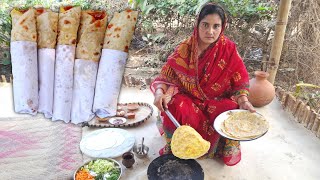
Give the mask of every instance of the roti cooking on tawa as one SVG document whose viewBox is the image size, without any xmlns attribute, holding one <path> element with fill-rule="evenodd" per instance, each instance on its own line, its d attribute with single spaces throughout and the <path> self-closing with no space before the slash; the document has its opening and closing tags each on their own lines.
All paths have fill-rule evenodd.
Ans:
<svg viewBox="0 0 320 180">
<path fill-rule="evenodd" d="M 210 147 L 210 142 L 207 141 L 203 139 L 201 135 L 191 127 L 186 125 L 183 125 L 176 129 L 173 135 L 171 144 L 172 154 L 181 159 L 196 159 L 202 156 L 207 153 Z"/>
<path fill-rule="evenodd" d="M 254 138 L 259 136 L 263 134 L 268 130 L 269 126 L 268 122 L 263 117 L 258 115 L 259 114 L 248 112 L 250 111 L 244 111 L 240 112 L 230 112 L 230 114 L 228 118 L 222 123 L 221 130 L 226 134 L 233 138 L 242 139 Z"/>
</svg>

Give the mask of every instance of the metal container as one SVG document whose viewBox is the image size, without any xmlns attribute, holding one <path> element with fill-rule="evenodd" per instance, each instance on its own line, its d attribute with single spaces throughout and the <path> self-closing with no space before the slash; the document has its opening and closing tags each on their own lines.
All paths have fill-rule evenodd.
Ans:
<svg viewBox="0 0 320 180">
<path fill-rule="evenodd" d="M 147 156 L 148 155 L 149 147 L 145 145 L 139 144 L 137 146 L 136 144 L 133 148 L 133 151 L 138 158 L 143 158 Z"/>
</svg>

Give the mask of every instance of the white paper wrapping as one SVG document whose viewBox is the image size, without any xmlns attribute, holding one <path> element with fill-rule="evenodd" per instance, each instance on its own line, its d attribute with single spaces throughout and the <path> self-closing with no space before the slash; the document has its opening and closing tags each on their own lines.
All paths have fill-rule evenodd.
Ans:
<svg viewBox="0 0 320 180">
<path fill-rule="evenodd" d="M 14 104 L 15 112 L 20 113 L 27 113 L 33 115 L 37 114 L 38 106 L 38 78 L 37 55 L 37 45 L 35 42 L 23 41 L 15 41 L 11 43 L 10 49 L 11 53 L 12 68 L 13 80 L 13 90 Z"/>
<path fill-rule="evenodd" d="M 93 61 L 89 60 L 76 59 L 75 61 L 74 70 L 74 74 L 73 95 L 72 102 L 71 121 L 72 123 L 77 124 L 83 122 L 85 122 L 91 120 L 94 116 L 94 114 L 92 110 L 94 95 L 94 91 L 96 82 L 96 77 L 98 69 L 98 62 Z"/>
<path fill-rule="evenodd" d="M 125 67 L 126 61 L 128 54 L 125 52 L 116 50 L 106 49 L 102 49 L 102 55 L 100 60 L 95 91 L 95 94 L 93 110 L 98 117 L 102 118 L 116 115 L 117 106 L 118 98 L 120 91 L 123 74 Z"/>
<path fill-rule="evenodd" d="M 53 114 L 52 121 L 58 120 L 62 120 L 66 123 L 70 121 L 71 115 L 72 96 L 73 78 L 73 72 L 75 53 L 75 46 L 65 45 L 57 45 L 56 52 L 55 76 L 54 87 L 54 95 L 53 110 Z"/>
<path fill-rule="evenodd" d="M 38 62 L 39 82 L 39 112 L 44 113 L 45 118 L 51 118 L 52 116 L 53 96 L 54 76 L 55 56 L 55 49 L 41 48 L 43 49 L 38 49 Z"/>
</svg>

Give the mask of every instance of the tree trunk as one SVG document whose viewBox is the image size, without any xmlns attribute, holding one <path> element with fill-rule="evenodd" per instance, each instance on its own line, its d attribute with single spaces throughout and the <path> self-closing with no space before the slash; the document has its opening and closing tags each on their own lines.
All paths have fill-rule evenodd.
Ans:
<svg viewBox="0 0 320 180">
<path fill-rule="evenodd" d="M 268 71 L 270 75 L 268 79 L 273 85 L 275 80 L 275 79 L 280 59 L 285 35 L 286 27 L 288 19 L 288 16 L 292 0 L 281 0 L 280 2 L 280 6 L 278 11 L 276 27 L 275 28 L 275 33 L 272 45 L 269 62 L 268 63 Z"/>
</svg>

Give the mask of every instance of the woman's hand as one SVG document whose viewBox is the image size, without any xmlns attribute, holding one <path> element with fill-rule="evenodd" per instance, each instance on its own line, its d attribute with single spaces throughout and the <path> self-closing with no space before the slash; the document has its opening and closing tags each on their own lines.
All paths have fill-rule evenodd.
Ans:
<svg viewBox="0 0 320 180">
<path fill-rule="evenodd" d="M 171 99 L 172 98 L 168 95 L 165 95 L 162 91 L 158 92 L 158 90 L 155 94 L 154 104 L 161 112 L 165 110 L 163 109 L 168 109 L 168 104 Z"/>
<path fill-rule="evenodd" d="M 246 95 L 240 95 L 237 99 L 238 104 L 240 109 L 249 110 L 251 112 L 256 112 L 256 111 L 252 105 L 249 101 Z"/>
<path fill-rule="evenodd" d="M 251 112 L 256 112 L 256 111 L 252 105 L 249 101 L 244 101 L 240 103 L 239 102 L 239 107 L 240 109 L 249 110 Z"/>
</svg>

